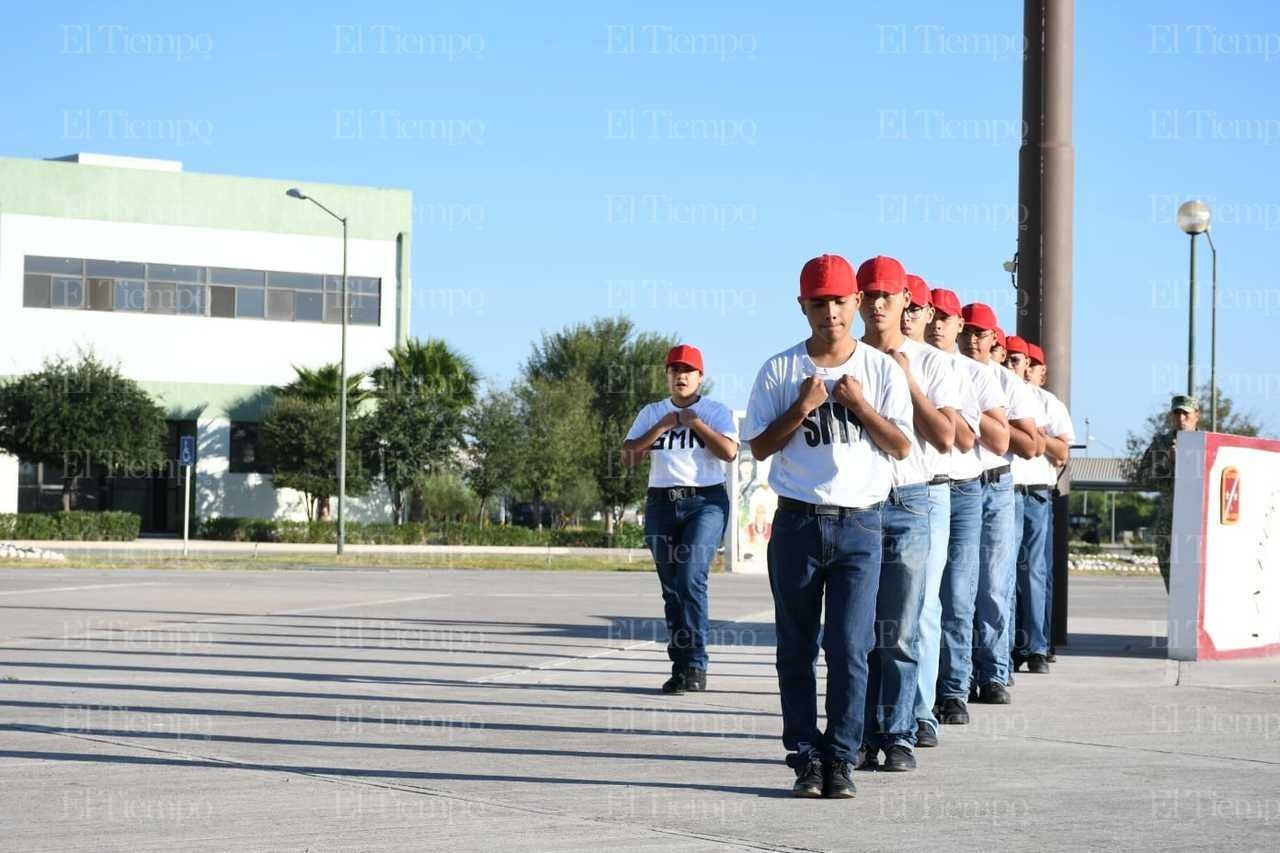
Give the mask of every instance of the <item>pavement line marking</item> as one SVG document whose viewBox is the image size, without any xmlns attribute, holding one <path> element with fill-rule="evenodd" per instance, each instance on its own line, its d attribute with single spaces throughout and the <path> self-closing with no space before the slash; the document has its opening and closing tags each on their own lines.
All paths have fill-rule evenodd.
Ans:
<svg viewBox="0 0 1280 853">
<path fill-rule="evenodd" d="M 576 662 L 594 660 L 611 655 L 658 644 L 655 640 L 645 640 L 619 648 L 608 648 L 591 654 L 563 657 L 534 666 L 529 666 L 495 673 L 467 680 L 468 683 L 483 684 L 510 677 L 557 669 Z M 774 613 L 773 607 L 726 620 L 721 620 L 711 623 L 709 630 L 722 626 L 751 621 L 767 616 L 771 617 Z"/>
<path fill-rule="evenodd" d="M 421 600 L 445 598 L 452 597 L 452 594 L 441 593 L 421 595 L 392 599 L 387 599 L 339 605 L 325 606 L 271 612 L 266 614 L 245 614 L 254 618 L 262 616 L 284 616 L 315 612 L 356 608 Z M 201 621 L 214 621 L 210 619 Z"/>
<path fill-rule="evenodd" d="M 0 596 L 30 594 L 48 592 L 55 592 L 88 590 L 123 587 L 129 587 L 163 585 L 168 584 L 152 581 L 154 582 L 139 582 L 75 586 L 13 590 L 0 592 Z"/>
</svg>

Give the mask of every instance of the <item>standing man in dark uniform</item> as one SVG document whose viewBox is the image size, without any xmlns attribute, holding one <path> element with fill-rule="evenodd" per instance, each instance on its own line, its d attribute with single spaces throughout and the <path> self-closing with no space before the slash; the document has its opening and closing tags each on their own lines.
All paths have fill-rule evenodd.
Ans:
<svg viewBox="0 0 1280 853">
<path fill-rule="evenodd" d="M 1156 435 L 1144 453 L 1131 479 L 1145 489 L 1158 492 L 1159 496 L 1154 524 L 1155 549 L 1166 592 L 1169 588 L 1175 452 L 1177 433 L 1181 431 L 1195 431 L 1199 424 L 1199 407 L 1195 398 L 1187 395 L 1177 395 L 1172 398 L 1168 420 L 1168 429 Z"/>
</svg>

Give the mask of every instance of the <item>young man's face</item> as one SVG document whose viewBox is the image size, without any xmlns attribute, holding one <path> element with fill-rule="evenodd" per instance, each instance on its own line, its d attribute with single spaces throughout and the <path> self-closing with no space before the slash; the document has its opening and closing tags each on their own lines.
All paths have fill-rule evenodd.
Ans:
<svg viewBox="0 0 1280 853">
<path fill-rule="evenodd" d="M 1170 412 L 1169 416 L 1169 420 L 1171 428 L 1177 431 L 1193 431 L 1198 428 L 1199 412 L 1194 410 L 1190 412 L 1179 409 Z"/>
<path fill-rule="evenodd" d="M 809 324 L 814 338 L 829 344 L 837 342 L 851 336 L 853 318 L 858 309 L 862 296 L 859 292 L 848 296 L 815 298 L 809 299 L 799 298 L 798 300 Z"/>
<path fill-rule="evenodd" d="M 688 365 L 680 364 L 673 364 L 666 367 L 666 375 L 669 392 L 676 398 L 686 398 L 697 394 L 702 380 L 702 373 Z"/>
<path fill-rule="evenodd" d="M 924 342 L 927 329 L 934 317 L 934 310 L 932 306 L 923 306 L 912 303 L 902 313 L 901 329 L 904 335 L 919 342 Z"/>
<path fill-rule="evenodd" d="M 1029 360 L 1025 355 L 1019 352 L 1014 352 L 1007 355 L 1005 365 L 1020 378 L 1025 380 L 1028 376 Z"/>
<path fill-rule="evenodd" d="M 962 330 L 958 339 L 959 348 L 961 353 L 975 360 L 985 363 L 991 359 L 991 352 L 995 342 L 995 336 L 993 331 L 966 325 Z"/>
<path fill-rule="evenodd" d="M 950 352 L 956 347 L 957 337 L 962 327 L 962 318 L 958 315 L 946 315 L 935 310 L 933 317 L 926 329 L 926 337 L 929 344 L 943 351 Z"/>
<path fill-rule="evenodd" d="M 1004 365 L 1006 362 L 1007 351 L 997 343 L 991 347 L 991 359 L 998 364 Z"/>
<path fill-rule="evenodd" d="M 1032 383 L 1039 387 L 1044 387 L 1047 376 L 1047 367 L 1043 364 L 1032 364 L 1028 371 L 1028 375 Z"/>
<path fill-rule="evenodd" d="M 874 329 L 877 335 L 881 336 L 901 330 L 903 312 L 908 298 L 906 290 L 893 293 L 868 289 L 862 293 L 862 300 L 859 310 L 865 325 L 869 331 Z"/>
</svg>

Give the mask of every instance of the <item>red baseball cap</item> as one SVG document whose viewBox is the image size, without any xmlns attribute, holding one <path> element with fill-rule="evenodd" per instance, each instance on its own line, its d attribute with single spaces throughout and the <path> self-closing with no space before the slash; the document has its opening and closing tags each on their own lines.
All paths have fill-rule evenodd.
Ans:
<svg viewBox="0 0 1280 853">
<path fill-rule="evenodd" d="M 666 366 L 679 364 L 694 368 L 700 372 L 705 372 L 702 355 L 698 349 L 689 345 L 677 345 L 669 350 L 666 359 Z"/>
<path fill-rule="evenodd" d="M 1030 357 L 1029 345 L 1025 339 L 1015 335 L 1007 336 L 1005 347 L 1009 354 L 1019 353 L 1024 355 Z"/>
<path fill-rule="evenodd" d="M 907 274 L 907 288 L 910 293 L 910 300 L 913 305 L 927 306 L 931 304 L 931 293 L 926 283 L 920 276 L 912 274 Z"/>
<path fill-rule="evenodd" d="M 1038 345 L 1032 344 L 1028 344 L 1028 353 L 1029 357 L 1033 363 L 1042 365 L 1046 363 L 1043 349 Z"/>
<path fill-rule="evenodd" d="M 962 311 L 961 304 L 957 295 L 952 291 L 940 288 L 936 288 L 931 291 L 931 300 L 936 312 L 948 316 L 960 315 Z"/>
<path fill-rule="evenodd" d="M 996 346 L 1003 348 L 1005 348 L 1006 335 L 1002 329 L 997 326 L 994 330 L 996 338 Z"/>
<path fill-rule="evenodd" d="M 858 269 L 856 278 L 858 289 L 863 292 L 872 291 L 888 293 L 897 293 L 908 288 L 907 275 L 901 263 L 893 258 L 885 256 L 876 256 L 863 262 Z"/>
<path fill-rule="evenodd" d="M 856 292 L 857 287 L 851 265 L 840 255 L 824 254 L 805 263 L 800 275 L 800 296 L 805 299 L 825 297 L 849 296 Z"/>
<path fill-rule="evenodd" d="M 981 303 L 970 303 L 962 308 L 961 312 L 965 325 L 976 327 L 980 329 L 995 331 L 999 326 L 994 312 L 988 305 Z"/>
</svg>

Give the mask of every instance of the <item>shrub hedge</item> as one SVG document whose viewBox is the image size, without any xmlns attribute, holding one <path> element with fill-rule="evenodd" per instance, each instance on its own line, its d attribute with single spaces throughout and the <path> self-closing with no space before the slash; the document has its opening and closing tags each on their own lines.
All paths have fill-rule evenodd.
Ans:
<svg viewBox="0 0 1280 853">
<path fill-rule="evenodd" d="M 142 519 L 137 514 L 125 512 L 72 511 L 51 513 L 10 513 L 0 514 L 0 539 L 25 540 L 127 541 L 138 539 Z"/>
<path fill-rule="evenodd" d="M 612 538 L 603 530 L 562 529 L 540 531 L 517 526 L 482 526 L 465 523 L 446 523 L 442 524 L 410 523 L 399 525 L 387 523 L 346 522 L 346 542 L 352 544 L 437 544 L 444 545 L 644 548 L 642 527 L 623 523 Z M 228 517 L 201 519 L 196 534 L 199 538 L 228 541 L 255 542 L 313 543 L 327 544 L 336 542 L 336 521 L 291 521 Z"/>
</svg>

